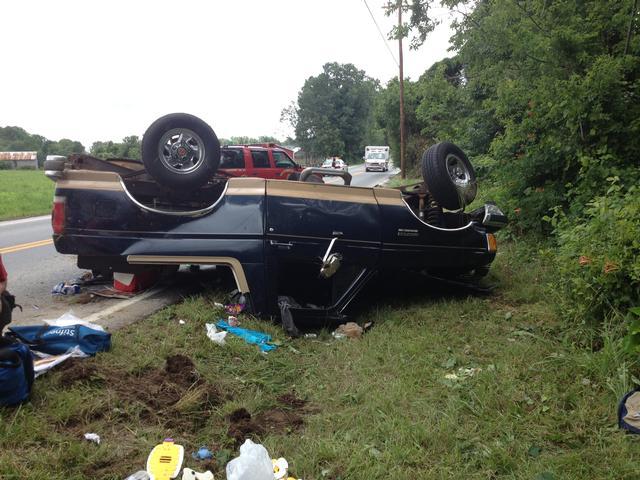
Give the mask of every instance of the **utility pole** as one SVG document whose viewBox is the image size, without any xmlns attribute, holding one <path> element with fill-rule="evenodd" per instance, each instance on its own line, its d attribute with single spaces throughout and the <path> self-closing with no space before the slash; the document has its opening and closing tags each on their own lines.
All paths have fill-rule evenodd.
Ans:
<svg viewBox="0 0 640 480">
<path fill-rule="evenodd" d="M 400 106 L 400 158 L 401 178 L 406 179 L 405 150 L 405 135 L 404 126 L 405 122 L 404 103 L 404 92 L 403 69 L 403 56 L 402 39 L 403 35 L 402 20 L 402 0 L 398 0 L 398 30 L 399 34 L 398 38 L 399 44 L 399 84 Z"/>
<path fill-rule="evenodd" d="M 632 34 L 634 21 L 637 10 L 637 6 L 638 0 L 634 0 L 634 3 L 632 8 L 626 40 L 624 52 L 624 55 L 627 55 L 629 49 L 630 41 Z"/>
</svg>

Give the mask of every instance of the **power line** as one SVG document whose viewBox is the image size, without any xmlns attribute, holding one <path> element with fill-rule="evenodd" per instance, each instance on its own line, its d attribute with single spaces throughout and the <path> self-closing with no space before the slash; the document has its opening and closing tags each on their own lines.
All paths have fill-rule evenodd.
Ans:
<svg viewBox="0 0 640 480">
<path fill-rule="evenodd" d="M 384 43 L 396 66 L 400 66 L 392 51 L 387 42 L 387 40 L 381 30 L 369 6 L 368 5 L 366 0 L 363 0 L 364 3 L 366 7 L 369 12 L 372 19 Z"/>
</svg>

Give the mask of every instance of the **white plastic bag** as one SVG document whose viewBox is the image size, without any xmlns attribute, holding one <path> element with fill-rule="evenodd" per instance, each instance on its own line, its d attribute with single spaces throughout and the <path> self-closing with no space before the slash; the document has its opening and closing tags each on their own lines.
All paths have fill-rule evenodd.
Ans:
<svg viewBox="0 0 640 480">
<path fill-rule="evenodd" d="M 44 322 L 49 325 L 59 327 L 64 327 L 77 324 L 83 325 L 93 329 L 101 331 L 105 331 L 104 327 L 94 323 L 88 322 L 79 318 L 74 315 L 72 311 L 69 311 L 64 314 L 58 318 L 54 320 L 50 319 L 44 319 Z"/>
<path fill-rule="evenodd" d="M 208 323 L 206 325 L 207 332 L 207 336 L 214 342 L 220 345 L 225 345 L 225 338 L 228 332 L 226 331 L 220 331 L 219 333 L 215 325 L 216 324 Z"/>
<path fill-rule="evenodd" d="M 256 444 L 250 440 L 248 438 L 240 448 L 240 456 L 235 458 L 228 463 L 226 467 L 226 472 L 227 480 L 274 480 L 274 475 L 273 464 L 268 452 L 264 446 L 260 444 Z"/>
<path fill-rule="evenodd" d="M 78 345 L 76 345 L 68 350 L 66 353 L 58 355 L 52 355 L 32 350 L 32 354 L 34 355 L 34 367 L 35 379 L 49 370 L 71 357 L 82 358 L 90 357 L 83 352 Z"/>
</svg>

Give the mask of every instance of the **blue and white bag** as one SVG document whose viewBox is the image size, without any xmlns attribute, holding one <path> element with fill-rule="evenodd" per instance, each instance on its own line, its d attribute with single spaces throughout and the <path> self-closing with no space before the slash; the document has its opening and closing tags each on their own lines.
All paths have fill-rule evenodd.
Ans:
<svg viewBox="0 0 640 480">
<path fill-rule="evenodd" d="M 33 350 L 53 355 L 62 354 L 77 346 L 84 353 L 92 356 L 99 352 L 109 350 L 111 343 L 111 334 L 101 330 L 94 329 L 81 324 L 61 326 L 42 325 L 30 326 L 17 326 L 9 327 L 9 334 Z"/>
</svg>

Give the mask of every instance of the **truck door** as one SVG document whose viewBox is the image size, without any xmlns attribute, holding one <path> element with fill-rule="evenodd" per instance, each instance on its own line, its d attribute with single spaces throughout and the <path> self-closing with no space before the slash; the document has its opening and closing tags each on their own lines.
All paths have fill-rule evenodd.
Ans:
<svg viewBox="0 0 640 480">
<path fill-rule="evenodd" d="M 376 268 L 381 248 L 380 216 L 379 208 L 372 190 L 367 188 L 297 182 L 267 181 L 267 194 L 266 249 L 278 272 L 279 283 L 289 283 L 289 291 L 316 294 L 312 300 L 328 306 L 341 293 L 335 289 L 338 282 L 349 284 L 351 278 L 367 268 Z M 322 279 L 319 275 L 323 257 L 335 237 L 331 252 L 341 255 L 341 266 L 333 279 Z M 288 293 L 280 290 L 279 294 Z"/>
<path fill-rule="evenodd" d="M 273 150 L 271 152 L 277 174 L 277 178 L 285 180 L 293 173 L 296 171 L 297 165 L 289 158 L 287 154 L 281 151 Z"/>
<path fill-rule="evenodd" d="M 277 178 L 277 170 L 274 165 L 268 150 L 264 149 L 251 149 L 251 155 L 253 166 L 253 176 L 257 176 L 261 178 L 266 178 L 268 179 Z"/>
</svg>

